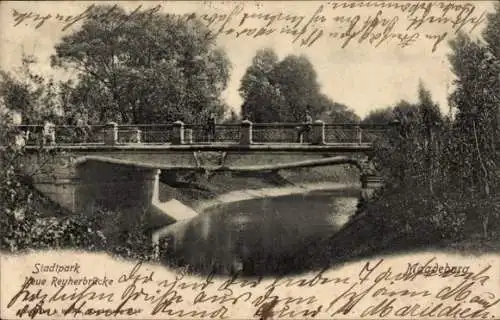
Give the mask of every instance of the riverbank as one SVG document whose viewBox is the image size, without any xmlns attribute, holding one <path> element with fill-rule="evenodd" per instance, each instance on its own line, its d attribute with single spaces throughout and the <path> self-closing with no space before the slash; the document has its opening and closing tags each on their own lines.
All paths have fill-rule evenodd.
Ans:
<svg viewBox="0 0 500 320">
<path fill-rule="evenodd" d="M 305 242 L 324 239 L 335 233 L 355 214 L 358 201 L 359 189 L 350 185 L 312 184 L 299 189 L 285 188 L 277 188 L 261 190 L 252 190 L 250 195 L 246 193 L 231 193 L 222 198 L 225 203 L 208 207 L 200 215 L 174 223 L 156 232 L 154 237 L 162 246 L 165 251 L 160 254 L 160 260 L 167 265 L 178 266 L 188 264 L 193 272 L 204 274 L 215 268 L 215 272 L 225 274 L 234 266 L 241 265 L 247 275 L 260 273 L 265 274 L 279 267 L 286 267 L 277 263 L 283 257 L 292 253 Z M 242 200 L 242 196 L 251 199 Z"/>
<path fill-rule="evenodd" d="M 254 188 L 235 190 L 224 193 L 199 201 L 193 201 L 190 206 L 181 204 L 177 199 L 171 199 L 167 204 L 172 202 L 171 210 L 188 211 L 190 212 L 195 211 L 199 215 L 190 217 L 189 219 L 181 220 L 158 229 L 153 234 L 153 243 L 158 243 L 160 239 L 168 236 L 173 238 L 177 244 L 183 238 L 191 224 L 192 221 L 200 216 L 212 214 L 217 207 L 239 202 L 258 199 L 271 199 L 296 195 L 306 195 L 313 192 L 324 191 L 333 194 L 337 191 L 345 197 L 347 195 L 353 199 L 358 199 L 360 191 L 360 185 L 353 182 L 348 183 L 330 182 L 308 182 L 299 184 L 293 183 L 287 180 L 283 180 L 278 187 L 267 187 L 258 189 Z M 347 214 L 336 217 L 338 225 L 346 223 L 355 210 Z M 174 214 L 182 216 L 185 212 L 174 212 Z M 355 208 L 356 204 L 353 203 L 348 206 Z M 251 186 L 255 187 L 255 184 Z"/>
<path fill-rule="evenodd" d="M 237 190 L 225 193 L 218 196 L 214 199 L 206 200 L 200 203 L 194 207 L 194 210 L 201 214 L 207 210 L 220 205 L 232 203 L 240 201 L 256 199 L 271 198 L 293 195 L 304 194 L 315 191 L 332 191 L 345 190 L 350 188 L 354 191 L 359 189 L 361 185 L 351 184 L 344 184 L 332 182 L 319 182 L 315 183 L 305 183 L 291 186 L 275 187 L 256 189 Z"/>
<path fill-rule="evenodd" d="M 488 253 L 500 253 L 500 229 L 498 225 L 491 225 L 486 236 L 481 227 L 481 221 L 470 219 L 457 220 L 460 216 L 453 209 L 447 212 L 436 212 L 435 208 L 441 204 L 441 208 L 445 208 L 439 201 L 455 201 L 457 204 L 460 200 L 442 197 L 437 200 L 423 190 L 414 190 L 392 189 L 390 192 L 386 190 L 383 195 L 368 204 L 360 213 L 356 215 L 337 232 L 333 233 L 330 237 L 317 241 L 305 242 L 294 252 L 282 259 L 279 264 L 289 266 L 288 273 L 302 272 L 304 270 L 316 270 L 364 258 L 374 257 L 384 254 L 403 254 L 424 250 L 457 254 L 474 255 Z"/>
<path fill-rule="evenodd" d="M 345 194 L 348 189 L 350 198 L 357 199 L 360 195 L 359 170 L 346 164 L 338 166 L 284 170 L 277 172 L 259 172 L 248 174 L 234 173 L 230 172 L 211 174 L 171 172 L 163 172 L 160 177 L 159 194 L 160 205 L 172 216 L 187 217 L 187 218 L 162 227 L 156 228 L 152 235 L 153 243 L 158 243 L 161 239 L 166 237 L 174 239 L 174 247 L 185 237 L 188 228 L 192 227 L 193 220 L 200 220 L 199 216 L 209 215 L 216 211 L 216 207 L 256 199 L 269 199 L 297 195 L 306 195 L 312 192 L 324 191 L 333 192 L 338 191 Z M 350 215 L 337 218 L 339 223 L 346 223 Z"/>
<path fill-rule="evenodd" d="M 159 191 L 159 201 L 166 202 L 175 199 L 189 207 L 202 211 L 218 203 L 246 200 L 256 198 L 278 196 L 308 192 L 314 188 L 325 189 L 334 189 L 341 185 L 359 185 L 359 170 L 348 165 L 338 165 L 340 166 L 284 170 L 276 172 L 237 173 L 227 172 L 207 175 L 193 172 L 186 174 L 175 172 L 161 172 Z"/>
</svg>

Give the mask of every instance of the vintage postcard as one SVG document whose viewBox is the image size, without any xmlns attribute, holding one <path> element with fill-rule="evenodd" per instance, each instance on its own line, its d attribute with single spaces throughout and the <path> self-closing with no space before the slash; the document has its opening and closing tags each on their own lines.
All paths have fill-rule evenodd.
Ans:
<svg viewBox="0 0 500 320">
<path fill-rule="evenodd" d="M 0 319 L 500 319 L 500 139 L 500 1 L 347 1 L 1 1 L 0 11 Z"/>
</svg>

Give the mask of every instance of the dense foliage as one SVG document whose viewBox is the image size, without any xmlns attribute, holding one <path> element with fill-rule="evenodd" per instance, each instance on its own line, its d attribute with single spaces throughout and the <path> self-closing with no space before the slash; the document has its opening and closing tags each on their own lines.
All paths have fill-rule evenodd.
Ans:
<svg viewBox="0 0 500 320">
<path fill-rule="evenodd" d="M 130 15 L 121 8 L 102 5 L 92 7 L 92 14 L 84 22 L 81 28 L 69 35 L 62 38 L 55 48 L 56 53 L 52 56 L 52 66 L 57 67 L 70 68 L 78 73 L 77 83 L 67 83 L 69 104 L 66 113 L 85 113 L 91 121 L 102 123 L 110 120 L 128 124 L 147 123 L 165 123 L 180 120 L 191 123 L 205 120 L 212 111 L 220 117 L 224 116 L 225 106 L 220 97 L 221 92 L 226 88 L 230 69 L 230 64 L 225 53 L 215 46 L 215 40 L 206 37 L 207 31 L 204 25 L 194 17 L 182 17 L 143 10 Z M 113 8 L 113 14 L 102 19 L 96 18 Z"/>
<path fill-rule="evenodd" d="M 90 250 L 104 250 L 122 257 L 146 259 L 152 258 L 151 240 L 146 231 L 144 223 L 138 225 L 136 229 L 125 231 L 116 229 L 120 218 L 118 213 L 99 210 L 92 217 L 77 213 L 71 213 L 49 200 L 32 186 L 32 177 L 45 167 L 47 161 L 41 161 L 38 166 L 29 170 L 23 167 L 22 157 L 25 156 L 25 147 L 22 141 L 26 134 L 17 127 L 20 122 L 38 124 L 49 115 L 54 122 L 63 122 L 64 118 L 61 107 L 64 103 L 59 86 L 52 81 L 32 72 L 30 67 L 34 61 L 31 57 L 23 57 L 23 67 L 16 73 L 0 72 L 0 161 L 0 250 L 15 252 L 37 249 L 55 249 L 60 248 Z M 35 150 L 40 159 L 49 159 L 59 154 L 42 148 Z"/>
<path fill-rule="evenodd" d="M 490 15 L 483 36 L 484 40 L 473 40 L 465 34 L 459 34 L 450 44 L 452 51 L 449 57 L 451 68 L 456 77 L 454 90 L 449 99 L 454 112 L 445 117 L 440 114 L 438 106 L 432 101 L 430 93 L 421 86 L 419 90 L 419 103 L 413 105 L 404 101 L 395 106 L 372 112 L 363 121 L 368 123 L 398 119 L 401 124 L 386 141 L 379 141 L 375 160 L 390 183 L 365 208 L 371 215 L 374 224 L 382 228 L 381 234 L 399 235 L 408 239 L 421 239 L 432 242 L 437 239 L 452 241 L 480 234 L 484 240 L 499 236 L 500 213 L 498 191 L 499 184 L 498 167 L 498 117 L 500 110 L 500 90 L 499 23 L 500 6 L 497 2 L 495 12 Z"/>
<path fill-rule="evenodd" d="M 13 72 L 6 72 L 0 69 L 0 110 L 4 113 L 8 111 L 15 111 L 21 115 L 23 124 L 41 124 L 46 116 L 52 116 L 57 117 L 62 115 L 62 107 L 64 96 L 61 92 L 61 87 L 52 79 L 48 79 L 37 74 L 32 71 L 32 66 L 36 63 L 36 59 L 32 56 L 23 55 L 21 59 L 22 65 Z M 4 118 L 3 125 L 6 125 L 7 118 Z"/>
<path fill-rule="evenodd" d="M 117 229 L 121 218 L 119 212 L 108 212 L 101 210 L 91 217 L 67 211 L 49 200 L 32 186 L 33 172 L 29 173 L 21 165 L 25 150 L 23 140 L 29 130 L 16 128 L 17 124 L 39 125 L 48 119 L 56 124 L 74 124 L 75 116 L 87 118 L 92 123 L 113 120 L 125 123 L 154 123 L 181 120 L 188 122 L 203 121 L 211 111 L 222 117 L 227 106 L 220 100 L 220 93 L 225 89 L 229 75 L 230 65 L 224 52 L 215 47 L 214 41 L 205 37 L 205 27 L 195 19 L 184 19 L 158 13 L 147 15 L 145 10 L 130 16 L 117 6 L 112 15 L 89 15 L 81 27 L 62 39 L 56 46 L 52 61 L 53 67 L 77 70 L 77 78 L 69 81 L 56 81 L 33 72 L 32 67 L 36 60 L 30 56 L 22 56 L 22 68 L 13 72 L 0 71 L 0 140 L 2 148 L 0 156 L 0 249 L 16 252 L 29 249 L 70 248 L 93 250 L 105 250 L 122 256 L 136 258 L 149 258 L 152 253 L 151 239 L 143 223 L 128 231 Z M 43 158 L 58 156 L 41 148 L 35 152 Z M 93 13 L 108 11 L 110 6 L 92 6 Z M 41 133 L 30 131 L 30 141 L 42 141 L 32 138 Z M 58 131 L 58 139 L 66 138 L 66 134 Z M 40 171 L 45 166 L 40 162 Z"/>
<path fill-rule="evenodd" d="M 55 249 L 59 248 L 89 250 L 93 251 L 104 250 L 122 257 L 131 258 L 150 259 L 152 252 L 151 241 L 146 232 L 143 223 L 133 230 L 125 231 L 116 229 L 120 216 L 115 212 L 99 210 L 92 216 L 69 212 L 46 199 L 43 195 L 31 186 L 30 177 L 23 168 L 19 160 L 23 155 L 23 147 L 18 146 L 13 139 L 18 133 L 6 117 L 0 126 L 1 135 L 0 139 L 4 148 L 0 154 L 0 250 L 15 252 L 36 249 Z M 37 152 L 44 153 L 43 148 Z"/>
<path fill-rule="evenodd" d="M 242 79 L 239 91 L 244 101 L 241 112 L 243 117 L 255 122 L 269 123 L 274 122 L 303 122 L 307 110 L 314 119 L 320 119 L 326 122 L 351 122 L 359 120 L 355 113 L 346 106 L 342 104 L 334 102 L 320 91 L 320 86 L 317 79 L 317 75 L 311 62 L 304 56 L 289 55 L 280 61 L 274 51 L 270 49 L 262 49 L 257 52 Z"/>
</svg>

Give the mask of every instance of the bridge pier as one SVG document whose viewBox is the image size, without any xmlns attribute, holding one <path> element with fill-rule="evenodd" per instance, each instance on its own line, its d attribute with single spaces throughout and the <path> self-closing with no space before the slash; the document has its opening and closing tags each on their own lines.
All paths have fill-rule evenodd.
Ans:
<svg viewBox="0 0 500 320">
<path fill-rule="evenodd" d="M 119 222 L 124 229 L 136 226 L 141 222 L 146 222 L 147 215 L 151 205 L 151 200 L 154 190 L 154 183 L 158 173 L 158 170 L 147 168 L 120 166 L 95 161 L 91 161 L 77 167 L 76 171 L 79 178 L 79 184 L 76 189 L 75 196 L 75 211 L 79 211 L 91 215 L 95 214 L 96 209 L 100 208 L 123 214 Z"/>
<path fill-rule="evenodd" d="M 78 209 L 76 205 L 76 198 L 79 191 L 80 181 L 77 177 L 60 177 L 38 176 L 33 178 L 33 184 L 35 188 L 46 196 L 51 200 L 70 212 L 76 212 Z"/>
</svg>

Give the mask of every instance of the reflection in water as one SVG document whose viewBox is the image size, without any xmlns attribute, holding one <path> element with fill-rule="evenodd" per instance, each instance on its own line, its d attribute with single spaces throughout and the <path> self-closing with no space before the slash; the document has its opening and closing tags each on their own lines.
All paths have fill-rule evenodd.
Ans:
<svg viewBox="0 0 500 320">
<path fill-rule="evenodd" d="M 293 256 L 293 252 L 306 242 L 313 241 L 329 236 L 340 228 L 355 211 L 360 190 L 350 189 L 312 192 L 304 195 L 297 195 L 274 198 L 247 200 L 224 205 L 210 209 L 189 222 L 183 233 L 178 236 L 166 258 L 171 261 L 173 257 L 177 264 L 188 265 L 196 272 L 207 273 L 215 269 L 219 274 L 240 271 L 248 275 L 261 275 L 272 272 L 286 271 L 286 263 L 283 257 Z"/>
</svg>

